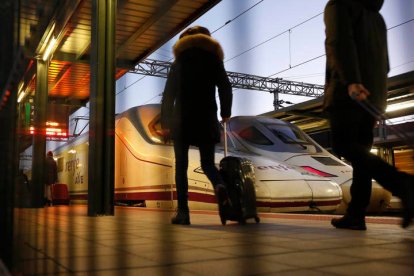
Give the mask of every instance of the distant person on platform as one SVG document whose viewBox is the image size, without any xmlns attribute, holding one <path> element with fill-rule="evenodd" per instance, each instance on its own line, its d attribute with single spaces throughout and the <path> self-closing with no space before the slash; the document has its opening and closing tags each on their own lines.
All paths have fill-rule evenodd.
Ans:
<svg viewBox="0 0 414 276">
<path fill-rule="evenodd" d="M 48 150 L 47 154 L 46 159 L 45 169 L 46 167 L 46 178 L 45 193 L 44 191 L 45 197 L 45 204 L 47 205 L 51 205 L 52 200 L 51 193 L 51 185 L 57 183 L 58 179 L 57 164 L 53 157 L 53 152 Z"/>
<path fill-rule="evenodd" d="M 327 59 L 325 92 L 324 105 L 329 114 L 332 138 L 332 146 L 335 153 L 349 161 L 353 168 L 353 180 L 351 186 L 351 199 L 345 215 L 340 218 L 334 218 L 331 222 L 334 227 L 357 230 L 366 230 L 365 217 L 370 198 L 373 179 L 402 200 L 403 208 L 403 215 L 402 228 L 409 226 L 414 215 L 414 176 L 400 172 L 377 156 L 370 153 L 370 149 L 373 144 L 373 129 L 376 124 L 376 118 L 364 109 L 360 104 L 369 104 L 381 112 L 385 112 L 387 95 L 387 74 L 389 70 L 387 42 L 387 31 L 385 23 L 379 11 L 383 4 L 383 0 L 330 0 L 325 7 L 324 18 L 326 33 L 325 47 Z"/>
<path fill-rule="evenodd" d="M 163 96 L 161 111 L 161 124 L 165 137 L 172 137 L 174 144 L 174 150 L 176 162 L 176 171 L 175 178 L 177 193 L 178 207 L 176 215 L 172 219 L 172 224 L 181 224 L 186 225 L 190 224 L 188 201 L 188 180 L 187 176 L 188 162 L 188 152 L 191 145 L 199 148 L 202 169 L 212 184 L 219 202 L 222 202 L 228 197 L 220 174 L 215 165 L 215 144 L 220 142 L 220 135 L 219 122 L 217 117 L 216 86 L 218 90 L 218 94 L 220 101 L 220 114 L 223 121 L 228 121 L 231 115 L 232 97 L 232 88 L 223 64 L 224 55 L 220 44 L 212 38 L 208 29 L 200 26 L 195 26 L 185 30 L 173 47 L 175 59 L 170 69 Z"/>
</svg>

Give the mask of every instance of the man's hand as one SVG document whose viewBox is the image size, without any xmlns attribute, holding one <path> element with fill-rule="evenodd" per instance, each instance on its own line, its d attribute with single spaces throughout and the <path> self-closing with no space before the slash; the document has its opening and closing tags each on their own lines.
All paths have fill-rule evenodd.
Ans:
<svg viewBox="0 0 414 276">
<path fill-rule="evenodd" d="M 222 123 L 226 123 L 231 119 L 228 117 L 223 117 L 222 119 Z"/>
<path fill-rule="evenodd" d="M 362 101 L 366 100 L 370 93 L 362 84 L 358 83 L 355 83 L 348 85 L 348 93 L 351 98 L 358 101 Z"/>
</svg>

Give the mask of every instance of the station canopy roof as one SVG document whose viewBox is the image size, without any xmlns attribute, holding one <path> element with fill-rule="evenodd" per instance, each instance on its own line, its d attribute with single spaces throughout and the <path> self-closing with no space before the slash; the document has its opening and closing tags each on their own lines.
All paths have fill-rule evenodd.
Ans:
<svg viewBox="0 0 414 276">
<path fill-rule="evenodd" d="M 34 60 L 36 53 L 44 51 L 53 36 L 56 41 L 48 73 L 49 83 L 49 97 L 65 99 L 65 101 L 85 101 L 89 99 L 90 79 L 89 61 L 91 41 L 92 11 L 92 0 L 21 0 L 19 15 L 19 42 L 22 50 L 20 55 L 26 60 L 24 74 L 20 83 L 24 83 L 21 89 L 26 91 L 26 95 L 33 95 L 36 86 L 35 81 L 36 66 Z M 124 74 L 136 64 L 161 46 L 184 28 L 219 2 L 219 0 L 160 0 L 156 1 L 144 0 L 117 0 L 116 29 L 116 55 L 117 59 L 116 72 L 117 79 Z"/>
<path fill-rule="evenodd" d="M 329 126 L 326 114 L 323 109 L 323 96 L 315 99 L 307 101 L 287 107 L 283 108 L 263 114 L 261 115 L 269 116 L 293 123 L 305 131 L 305 132 L 312 133 L 325 130 L 329 128 Z M 413 115 L 414 113 L 414 71 L 413 71 L 388 78 L 388 96 L 387 103 L 388 107 L 394 107 L 392 111 L 387 111 L 385 115 L 388 119 Z M 408 106 L 407 108 L 403 108 L 402 104 Z"/>
</svg>

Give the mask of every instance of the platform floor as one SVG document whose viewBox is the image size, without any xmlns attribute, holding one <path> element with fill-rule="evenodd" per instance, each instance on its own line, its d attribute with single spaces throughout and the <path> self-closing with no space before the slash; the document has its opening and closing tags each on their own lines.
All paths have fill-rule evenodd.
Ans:
<svg viewBox="0 0 414 276">
<path fill-rule="evenodd" d="M 405 275 L 414 275 L 414 225 L 406 231 L 400 227 L 398 218 L 378 217 L 368 218 L 367 231 L 338 230 L 330 226 L 331 215 L 260 214 L 261 221 L 258 225 L 251 221 L 246 226 L 231 222 L 225 226 L 221 225 L 217 212 L 199 211 L 191 211 L 191 226 L 170 225 L 171 212 L 138 208 L 116 207 L 115 216 L 87 217 L 87 206 L 55 206 L 42 209 L 16 209 L 15 223 L 17 262 L 20 269 L 14 272 L 26 275 L 206 275 Z"/>
</svg>

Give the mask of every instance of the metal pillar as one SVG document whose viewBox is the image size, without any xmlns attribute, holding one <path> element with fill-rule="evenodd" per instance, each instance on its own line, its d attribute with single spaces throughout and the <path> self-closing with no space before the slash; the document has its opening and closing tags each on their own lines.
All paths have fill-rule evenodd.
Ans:
<svg viewBox="0 0 414 276">
<path fill-rule="evenodd" d="M 88 177 L 88 216 L 109 215 L 114 215 L 114 159 L 115 107 L 115 44 L 116 0 L 92 0 L 91 59 L 90 112 L 89 144 Z"/>
<path fill-rule="evenodd" d="M 387 139 L 387 135 L 388 135 L 387 131 L 386 122 L 385 120 L 381 120 L 377 123 L 379 124 L 378 127 L 378 137 L 379 137 L 381 141 L 386 141 Z"/>
<path fill-rule="evenodd" d="M 48 73 L 49 61 L 43 61 L 40 57 L 37 61 L 36 86 L 36 91 L 34 99 L 34 122 L 33 120 L 34 127 L 33 142 L 32 165 L 32 207 L 39 208 L 44 206 L 44 189 L 46 177 L 45 172 L 46 144 L 46 126 L 47 114 L 48 92 Z"/>
<path fill-rule="evenodd" d="M 378 153 L 377 155 L 379 156 L 385 161 L 389 164 L 393 166 L 395 165 L 395 161 L 394 152 L 392 147 L 382 147 L 378 148 Z"/>
<path fill-rule="evenodd" d="M 15 63 L 13 63 L 15 55 L 14 48 L 16 39 L 14 30 L 15 12 L 14 12 L 17 5 L 15 1 L 6 0 L 1 2 L 0 7 L 0 30 L 2 37 L 0 40 L 0 47 L 3 53 L 0 68 L 0 104 L 3 100 L 4 93 L 8 88 L 10 95 L 5 105 L 0 111 L 0 124 L 1 128 L 0 133 L 0 259 L 10 270 L 13 265 L 13 247 L 14 211 L 13 207 L 14 203 L 14 180 L 16 175 L 16 171 L 14 159 L 14 151 L 16 139 L 15 128 L 15 119 L 16 109 L 15 104 L 17 100 L 17 89 L 8 85 L 14 68 Z"/>
<path fill-rule="evenodd" d="M 277 88 L 276 90 L 272 92 L 272 93 L 274 97 L 273 103 L 274 109 L 276 112 L 280 107 L 279 96 L 279 92 Z"/>
<path fill-rule="evenodd" d="M 0 238 L 0 258 L 10 270 L 13 266 L 14 251 L 13 250 L 13 229 L 14 219 L 13 215 L 14 209 L 15 188 L 17 173 L 17 163 L 16 128 L 16 115 L 17 89 L 14 89 L 11 93 L 7 107 L 0 113 L 0 123 L 3 129 L 0 135 L 0 150 L 3 154 L 0 158 Z"/>
</svg>

